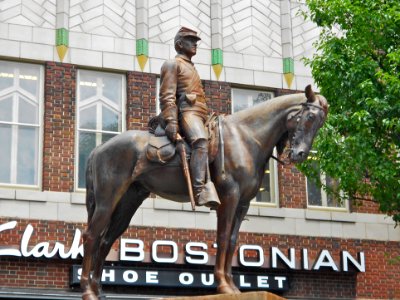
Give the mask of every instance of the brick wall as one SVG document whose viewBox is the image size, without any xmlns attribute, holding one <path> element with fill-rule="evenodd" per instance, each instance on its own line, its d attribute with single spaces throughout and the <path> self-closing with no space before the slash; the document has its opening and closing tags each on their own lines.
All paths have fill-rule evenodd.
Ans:
<svg viewBox="0 0 400 300">
<path fill-rule="evenodd" d="M 364 200 L 356 200 L 350 201 L 350 211 L 354 212 L 363 213 L 375 213 L 373 214 L 381 213 L 379 210 L 379 204 L 371 199 L 368 199 Z"/>
<path fill-rule="evenodd" d="M 46 289 L 67 289 L 69 286 L 69 269 L 72 264 L 70 263 L 42 261 L 34 261 L 31 259 L 12 259 L 8 260 L 0 260 L 0 275 L 1 287 L 23 288 Z"/>
<path fill-rule="evenodd" d="M 126 117 L 128 130 L 147 130 L 147 125 L 151 117 L 156 116 L 156 84 L 157 76 L 154 74 L 139 72 L 127 72 L 127 115 Z"/>
<path fill-rule="evenodd" d="M 208 99 L 208 104 L 210 111 L 220 114 L 231 114 L 231 89 L 230 84 L 225 82 L 207 81 L 203 81 L 203 85 L 206 95 L 207 101 Z"/>
<path fill-rule="evenodd" d="M 51 62 L 47 62 L 45 66 L 45 94 L 44 117 L 44 138 L 43 161 L 43 172 L 42 185 L 44 190 L 67 192 L 73 191 L 74 185 L 74 161 L 75 153 L 74 149 L 75 123 L 76 79 L 77 69 L 74 65 Z"/>
<path fill-rule="evenodd" d="M 280 203 L 280 207 L 295 208 L 306 208 L 307 206 L 306 181 L 305 177 L 294 165 L 290 164 L 285 166 L 279 165 L 278 170 L 278 175 Z M 286 153 L 282 159 L 286 159 L 287 154 Z"/>
<path fill-rule="evenodd" d="M 277 247 L 283 252 L 292 247 L 298 251 L 303 248 L 308 248 L 310 265 L 318 257 L 320 250 L 325 249 L 329 250 L 335 262 L 339 265 L 341 250 L 347 250 L 353 255 L 360 251 L 364 251 L 366 263 L 366 273 L 346 272 L 335 272 L 329 269 L 318 271 L 279 269 L 272 270 L 266 267 L 266 273 L 270 272 L 287 275 L 290 282 L 290 289 L 282 295 L 288 297 L 304 297 L 308 299 L 327 298 L 400 299 L 400 262 L 395 258 L 400 256 L 399 242 L 383 242 L 367 240 L 360 240 L 306 237 L 285 235 L 271 235 L 241 232 L 239 236 L 238 244 L 258 244 L 267 254 L 271 246 Z M 44 259 L 9 257 L 0 257 L 0 286 L 12 288 L 46 288 L 69 289 L 69 269 L 72 264 L 80 264 L 81 260 Z M 35 228 L 29 243 L 31 247 L 45 241 L 58 241 L 64 244 L 68 251 L 76 228 L 84 229 L 85 225 L 81 223 L 69 223 L 54 221 L 32 220 L 19 220 L 16 229 L 3 231 L 0 235 L 0 245 L 19 249 L 21 236 L 29 223 Z M 186 243 L 196 241 L 206 243 L 210 250 L 208 255 L 216 255 L 212 245 L 215 241 L 215 231 L 203 230 L 155 227 L 131 227 L 123 234 L 123 238 L 134 238 L 143 240 L 145 244 L 145 251 L 150 253 L 152 243 L 156 240 L 171 240 L 177 242 L 180 257 L 184 256 L 183 250 Z M 0 218 L 0 225 L 12 219 Z M 113 248 L 118 250 L 118 241 Z M 133 292 L 128 287 L 125 292 Z M 186 294 L 194 292 L 186 289 Z M 144 293 L 146 289 L 138 291 Z M 157 293 L 153 288 L 152 293 Z"/>
</svg>

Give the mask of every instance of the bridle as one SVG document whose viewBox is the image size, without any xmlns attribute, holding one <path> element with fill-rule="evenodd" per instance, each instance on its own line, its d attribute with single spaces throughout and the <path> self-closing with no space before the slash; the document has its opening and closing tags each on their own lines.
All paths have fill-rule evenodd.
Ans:
<svg viewBox="0 0 400 300">
<path fill-rule="evenodd" d="M 222 122 L 223 116 L 219 114 L 218 119 L 219 143 L 219 147 L 221 156 L 221 168 L 222 178 L 224 179 L 226 178 L 224 162 L 224 144 L 223 131 Z M 297 121 L 296 127 L 297 129 L 299 123 L 304 112 L 308 107 L 314 107 L 319 109 L 323 111 L 325 116 L 326 116 L 326 114 L 325 110 L 322 106 L 313 104 L 312 103 L 304 102 L 306 103 L 301 103 L 302 109 L 301 109 L 292 117 L 297 117 L 296 123 Z M 279 163 L 283 165 L 287 165 L 289 163 L 286 163 L 281 160 L 272 154 L 271 157 Z M 295 134 L 294 133 L 290 142 L 290 146 L 292 143 L 292 141 L 295 136 Z"/>
<path fill-rule="evenodd" d="M 293 118 L 297 117 L 296 122 L 296 128 L 298 128 L 298 125 L 301 119 L 301 117 L 306 110 L 310 107 L 312 107 L 316 108 L 320 110 L 324 113 L 324 116 L 326 116 L 326 113 L 323 107 L 322 106 L 307 102 L 303 103 L 301 103 L 302 109 L 301 109 L 294 115 L 291 117 Z M 292 137 L 292 140 L 295 135 L 295 132 Z"/>
<path fill-rule="evenodd" d="M 296 131 L 292 134 L 289 142 L 290 148 L 287 149 L 290 151 L 291 151 L 292 146 L 294 138 L 296 137 L 296 133 L 301 129 L 298 129 L 299 125 L 298 127 L 300 121 L 303 114 L 309 107 L 313 107 L 323 111 L 324 115 L 325 116 L 326 116 L 326 112 L 324 108 L 322 106 L 307 102 L 303 102 L 305 103 L 301 103 L 302 108 L 295 114 L 291 117 L 294 118 L 296 118 Z M 275 156 L 273 155 L 271 155 L 271 159 L 272 158 L 282 165 L 285 165 L 290 164 L 281 160 Z"/>
<path fill-rule="evenodd" d="M 301 103 L 302 109 L 300 109 L 294 116 L 293 114 L 293 118 L 296 117 L 297 117 L 297 125 L 300 120 L 299 115 L 302 115 L 306 109 L 310 108 L 308 107 L 313 107 L 318 109 L 324 112 L 324 115 L 326 115 L 324 108 L 322 106 L 307 102 L 303 103 Z"/>
</svg>

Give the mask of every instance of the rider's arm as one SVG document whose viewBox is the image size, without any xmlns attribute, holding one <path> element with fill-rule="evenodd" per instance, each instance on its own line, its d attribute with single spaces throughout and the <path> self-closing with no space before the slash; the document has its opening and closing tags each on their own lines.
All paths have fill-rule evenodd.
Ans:
<svg viewBox="0 0 400 300">
<path fill-rule="evenodd" d="M 176 101 L 177 79 L 177 62 L 174 60 L 169 60 L 164 63 L 161 69 L 160 84 L 160 89 L 159 96 L 160 102 L 161 114 L 167 125 L 165 129 L 167 135 L 170 140 L 174 142 L 177 138 L 177 134 L 179 129 L 178 124 L 178 109 Z"/>
<path fill-rule="evenodd" d="M 164 63 L 161 69 L 160 84 L 160 90 L 159 94 L 161 113 L 165 121 L 168 123 L 171 121 L 177 121 L 178 117 L 178 109 L 176 103 L 177 77 L 177 64 L 175 60 L 169 60 Z"/>
</svg>

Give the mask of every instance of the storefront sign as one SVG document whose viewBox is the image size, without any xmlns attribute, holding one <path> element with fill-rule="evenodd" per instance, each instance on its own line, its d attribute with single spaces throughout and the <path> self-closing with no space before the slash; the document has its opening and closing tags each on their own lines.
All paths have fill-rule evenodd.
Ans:
<svg viewBox="0 0 400 300">
<path fill-rule="evenodd" d="M 156 269 L 152 268 L 134 268 L 117 266 L 119 267 L 105 267 L 102 274 L 102 285 L 109 285 L 136 286 L 149 286 L 181 288 L 216 288 L 213 272 L 197 270 Z M 257 272 L 247 272 L 243 273 L 235 272 L 233 274 L 236 285 L 242 290 L 250 289 L 255 290 L 286 291 L 289 287 L 288 281 L 286 276 L 266 274 Z M 75 265 L 72 268 L 71 285 L 79 285 L 81 270 L 81 266 Z"/>
<path fill-rule="evenodd" d="M 12 248 L 8 248 L 0 244 L 0 256 L 7 256 L 30 257 L 32 256 L 38 258 L 43 257 L 48 258 L 52 258 L 57 256 L 63 259 L 69 259 L 67 258 L 75 259 L 79 256 L 83 257 L 83 245 L 80 244 L 81 240 L 81 231 L 78 229 L 75 230 L 73 241 L 68 251 L 67 251 L 65 245 L 59 242 L 55 242 L 52 246 L 49 242 L 41 242 L 33 246 L 30 242 L 34 229 L 32 225 L 28 224 L 24 231 L 23 235 L 22 235 L 19 249 Z M 15 228 L 17 224 L 16 220 L 4 224 L 0 224 L 0 234 L 4 231 L 10 230 Z"/>
<path fill-rule="evenodd" d="M 338 272 L 338 271 L 347 272 L 352 271 L 365 272 L 365 257 L 364 252 L 358 252 L 356 258 L 347 250 L 340 251 L 340 262 L 335 261 L 330 251 L 322 248 L 316 257 L 311 257 L 307 248 L 298 249 L 290 248 L 285 251 L 275 247 L 265 249 L 258 245 L 241 245 L 238 250 L 236 265 L 244 267 L 252 267 L 274 269 L 311 270 L 317 271 L 322 268 Z M 213 261 L 209 254 L 210 246 L 202 242 L 188 242 L 180 250 L 176 242 L 169 240 L 156 240 L 151 243 L 151 253 L 145 252 L 144 242 L 139 239 L 128 239 L 120 238 L 119 261 L 128 263 L 133 262 L 141 262 L 161 264 L 213 265 Z M 21 237 L 19 249 L 5 245 L 0 245 L 0 256 L 7 256 L 49 258 L 58 257 L 64 259 L 75 259 L 83 256 L 83 246 L 81 242 L 81 231 L 76 229 L 71 245 L 68 250 L 64 244 L 57 241 L 51 243 L 46 241 L 33 244 L 31 240 L 34 230 L 33 226 L 28 224 Z M 16 227 L 16 220 L 0 225 L 0 234 Z M 217 244 L 213 244 L 210 248 L 216 248 Z"/>
</svg>

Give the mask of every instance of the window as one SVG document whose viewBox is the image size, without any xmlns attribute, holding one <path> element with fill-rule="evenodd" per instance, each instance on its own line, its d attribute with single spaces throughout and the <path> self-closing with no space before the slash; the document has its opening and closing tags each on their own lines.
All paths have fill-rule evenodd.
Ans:
<svg viewBox="0 0 400 300">
<path fill-rule="evenodd" d="M 307 195 L 307 199 L 308 207 L 321 208 L 331 208 L 346 209 L 347 205 L 346 201 L 342 201 L 333 195 L 327 194 L 323 188 L 318 187 L 314 181 L 308 178 L 306 179 Z M 329 188 L 336 192 L 340 193 L 338 186 L 338 182 L 320 172 L 319 173 L 321 179 L 321 183 L 325 185 Z"/>
<path fill-rule="evenodd" d="M 85 188 L 85 171 L 87 159 L 92 149 L 123 131 L 125 125 L 124 118 L 125 114 L 124 111 L 126 94 L 125 93 L 125 78 L 121 74 L 104 73 L 92 71 L 78 70 L 77 98 L 77 151 L 78 155 L 76 171 L 77 169 L 77 189 Z"/>
<path fill-rule="evenodd" d="M 16 185 L 39 186 L 41 158 L 41 136 L 43 113 L 43 67 L 38 65 L 22 63 L 0 61 L 0 162 L 0 184 L 11 185 Z"/>
<path fill-rule="evenodd" d="M 256 197 L 253 201 L 258 203 L 275 204 L 277 203 L 278 196 L 277 167 L 276 160 L 270 159 L 268 164 L 265 169 L 265 174 L 259 191 Z M 274 95 L 271 92 L 241 89 L 232 89 L 232 113 L 245 109 L 259 103 L 272 99 Z"/>
<path fill-rule="evenodd" d="M 262 102 L 272 99 L 274 96 L 273 92 L 260 91 L 241 89 L 232 89 L 232 103 L 233 101 L 232 109 L 232 113 L 234 113 L 239 111 L 245 109 Z"/>
</svg>

